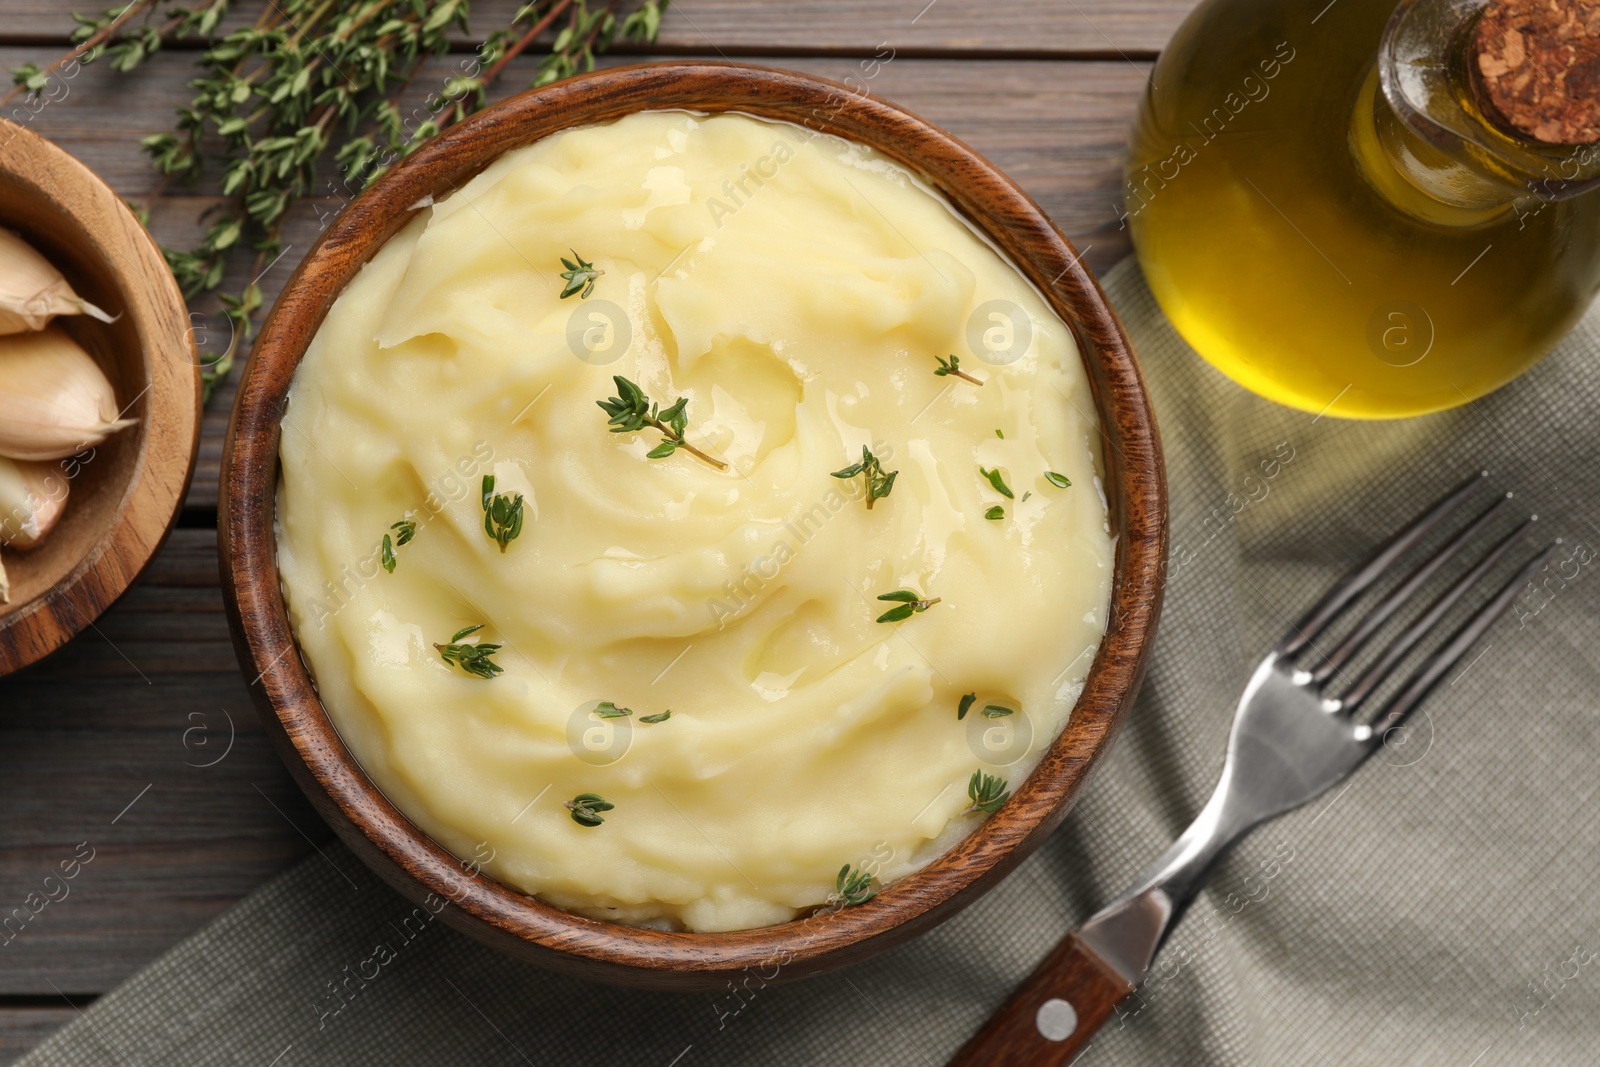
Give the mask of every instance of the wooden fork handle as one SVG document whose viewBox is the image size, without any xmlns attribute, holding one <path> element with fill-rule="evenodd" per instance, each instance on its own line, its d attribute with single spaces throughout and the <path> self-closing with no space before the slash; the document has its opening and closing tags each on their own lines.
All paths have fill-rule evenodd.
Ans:
<svg viewBox="0 0 1600 1067">
<path fill-rule="evenodd" d="M 1069 1064 L 1085 1050 L 1117 1004 L 1133 992 L 1133 986 L 1079 940 L 1075 933 L 1065 938 L 949 1062 L 949 1067 L 1058 1067 Z"/>
</svg>

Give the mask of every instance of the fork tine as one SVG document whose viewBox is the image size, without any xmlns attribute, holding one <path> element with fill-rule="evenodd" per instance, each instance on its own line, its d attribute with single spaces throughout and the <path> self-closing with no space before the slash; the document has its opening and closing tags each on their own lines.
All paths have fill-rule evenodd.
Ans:
<svg viewBox="0 0 1600 1067">
<path fill-rule="evenodd" d="M 1426 582 L 1501 510 L 1513 497 L 1508 492 L 1490 505 L 1439 549 L 1378 604 L 1371 609 L 1358 625 L 1313 672 L 1311 680 L 1320 685 L 1338 672 L 1366 643 L 1375 632 Z"/>
<path fill-rule="evenodd" d="M 1434 627 L 1447 611 L 1497 563 L 1510 551 L 1536 520 L 1531 517 L 1506 536 L 1448 589 L 1418 618 L 1409 625 L 1390 645 L 1377 662 L 1367 669 L 1346 694 L 1339 699 L 1340 710 L 1350 714 L 1388 677 L 1393 667 Z"/>
<path fill-rule="evenodd" d="M 1487 471 L 1482 471 L 1459 486 L 1381 546 L 1359 567 L 1333 587 L 1280 641 L 1275 651 L 1281 656 L 1293 655 L 1308 645 L 1357 597 L 1363 593 L 1392 566 L 1395 560 L 1421 540 L 1466 498 L 1487 477 Z"/>
<path fill-rule="evenodd" d="M 1547 546 L 1501 588 L 1492 600 L 1453 634 L 1448 643 L 1418 670 L 1372 725 L 1372 737 L 1378 744 L 1389 730 L 1400 724 L 1456 662 L 1509 607 L 1538 570 L 1546 564 L 1557 546 L 1553 544 Z"/>
</svg>

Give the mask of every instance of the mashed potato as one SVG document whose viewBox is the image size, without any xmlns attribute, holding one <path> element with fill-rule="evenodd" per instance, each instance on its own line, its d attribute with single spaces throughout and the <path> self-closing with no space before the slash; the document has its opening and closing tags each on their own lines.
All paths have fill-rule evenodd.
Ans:
<svg viewBox="0 0 1600 1067">
<path fill-rule="evenodd" d="M 422 829 L 458 855 L 492 854 L 485 871 L 507 884 L 584 915 L 683 929 L 724 930 L 778 923 L 828 901 L 845 863 L 885 883 L 915 869 L 979 823 L 966 787 L 977 769 L 1017 786 L 1066 721 L 1106 624 L 1113 546 L 1100 487 L 1094 403 L 1070 332 L 1019 274 L 932 192 L 887 159 L 857 144 L 743 116 L 651 112 L 561 134 L 508 154 L 447 198 L 423 204 L 338 298 L 297 372 L 283 424 L 278 553 L 292 622 L 329 714 L 372 780 Z M 654 459 L 663 430 L 612 433 L 597 403 L 618 393 L 613 374 L 635 382 L 662 410 L 686 397 L 685 449 Z M 503 547 L 486 531 L 480 479 L 489 474 L 497 494 L 522 496 L 522 530 Z M 861 460 L 865 446 L 895 478 L 890 493 L 867 506 L 867 476 L 833 477 Z M 475 675 L 443 655 L 451 643 L 500 645 L 467 657 L 500 668 Z M 877 622 L 900 589 L 932 603 L 901 621 Z M 598 826 L 573 818 L 582 793 L 605 798 Z M 562 300 L 564 257 L 594 289 Z M 951 354 L 982 384 L 934 373 Z"/>
</svg>

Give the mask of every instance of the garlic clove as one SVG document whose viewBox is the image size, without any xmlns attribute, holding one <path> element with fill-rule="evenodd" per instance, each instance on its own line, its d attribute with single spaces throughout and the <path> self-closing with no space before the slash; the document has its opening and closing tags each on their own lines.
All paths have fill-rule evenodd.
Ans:
<svg viewBox="0 0 1600 1067">
<path fill-rule="evenodd" d="M 70 483 L 54 463 L 18 462 L 0 458 L 0 545 L 25 550 L 35 547 L 51 532 L 65 509 Z"/>
<path fill-rule="evenodd" d="M 15 233 L 0 227 L 0 335 L 41 330 L 57 315 L 85 314 L 104 322 L 114 321 L 112 316 L 78 296 L 66 280 L 47 259 Z"/>
<path fill-rule="evenodd" d="M 36 461 L 66 458 L 105 440 L 112 433 L 137 423 L 137 419 L 120 419 L 113 387 L 92 357 L 59 328 L 52 326 L 37 332 L 0 336 L 0 456 Z"/>
</svg>

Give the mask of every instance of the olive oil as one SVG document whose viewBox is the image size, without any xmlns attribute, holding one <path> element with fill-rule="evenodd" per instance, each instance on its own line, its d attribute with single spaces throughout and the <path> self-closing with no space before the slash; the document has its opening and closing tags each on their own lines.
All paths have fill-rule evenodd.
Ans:
<svg viewBox="0 0 1600 1067">
<path fill-rule="evenodd" d="M 1221 372 L 1262 395 L 1311 412 L 1353 418 L 1403 417 L 1464 404 L 1504 384 L 1546 354 L 1578 319 L 1600 285 L 1600 194 L 1541 196 L 1491 152 L 1442 150 L 1410 129 L 1380 83 L 1378 61 L 1395 0 L 1338 0 L 1328 5 L 1277 0 L 1207 0 L 1191 15 L 1159 60 L 1139 116 L 1126 177 L 1126 217 L 1145 276 L 1166 314 L 1189 343 Z M 1486 123 L 1482 139 L 1505 138 Z M 1449 104 L 1471 115 L 1464 95 Z M 1439 55 L 1440 71 L 1461 57 Z"/>
</svg>

